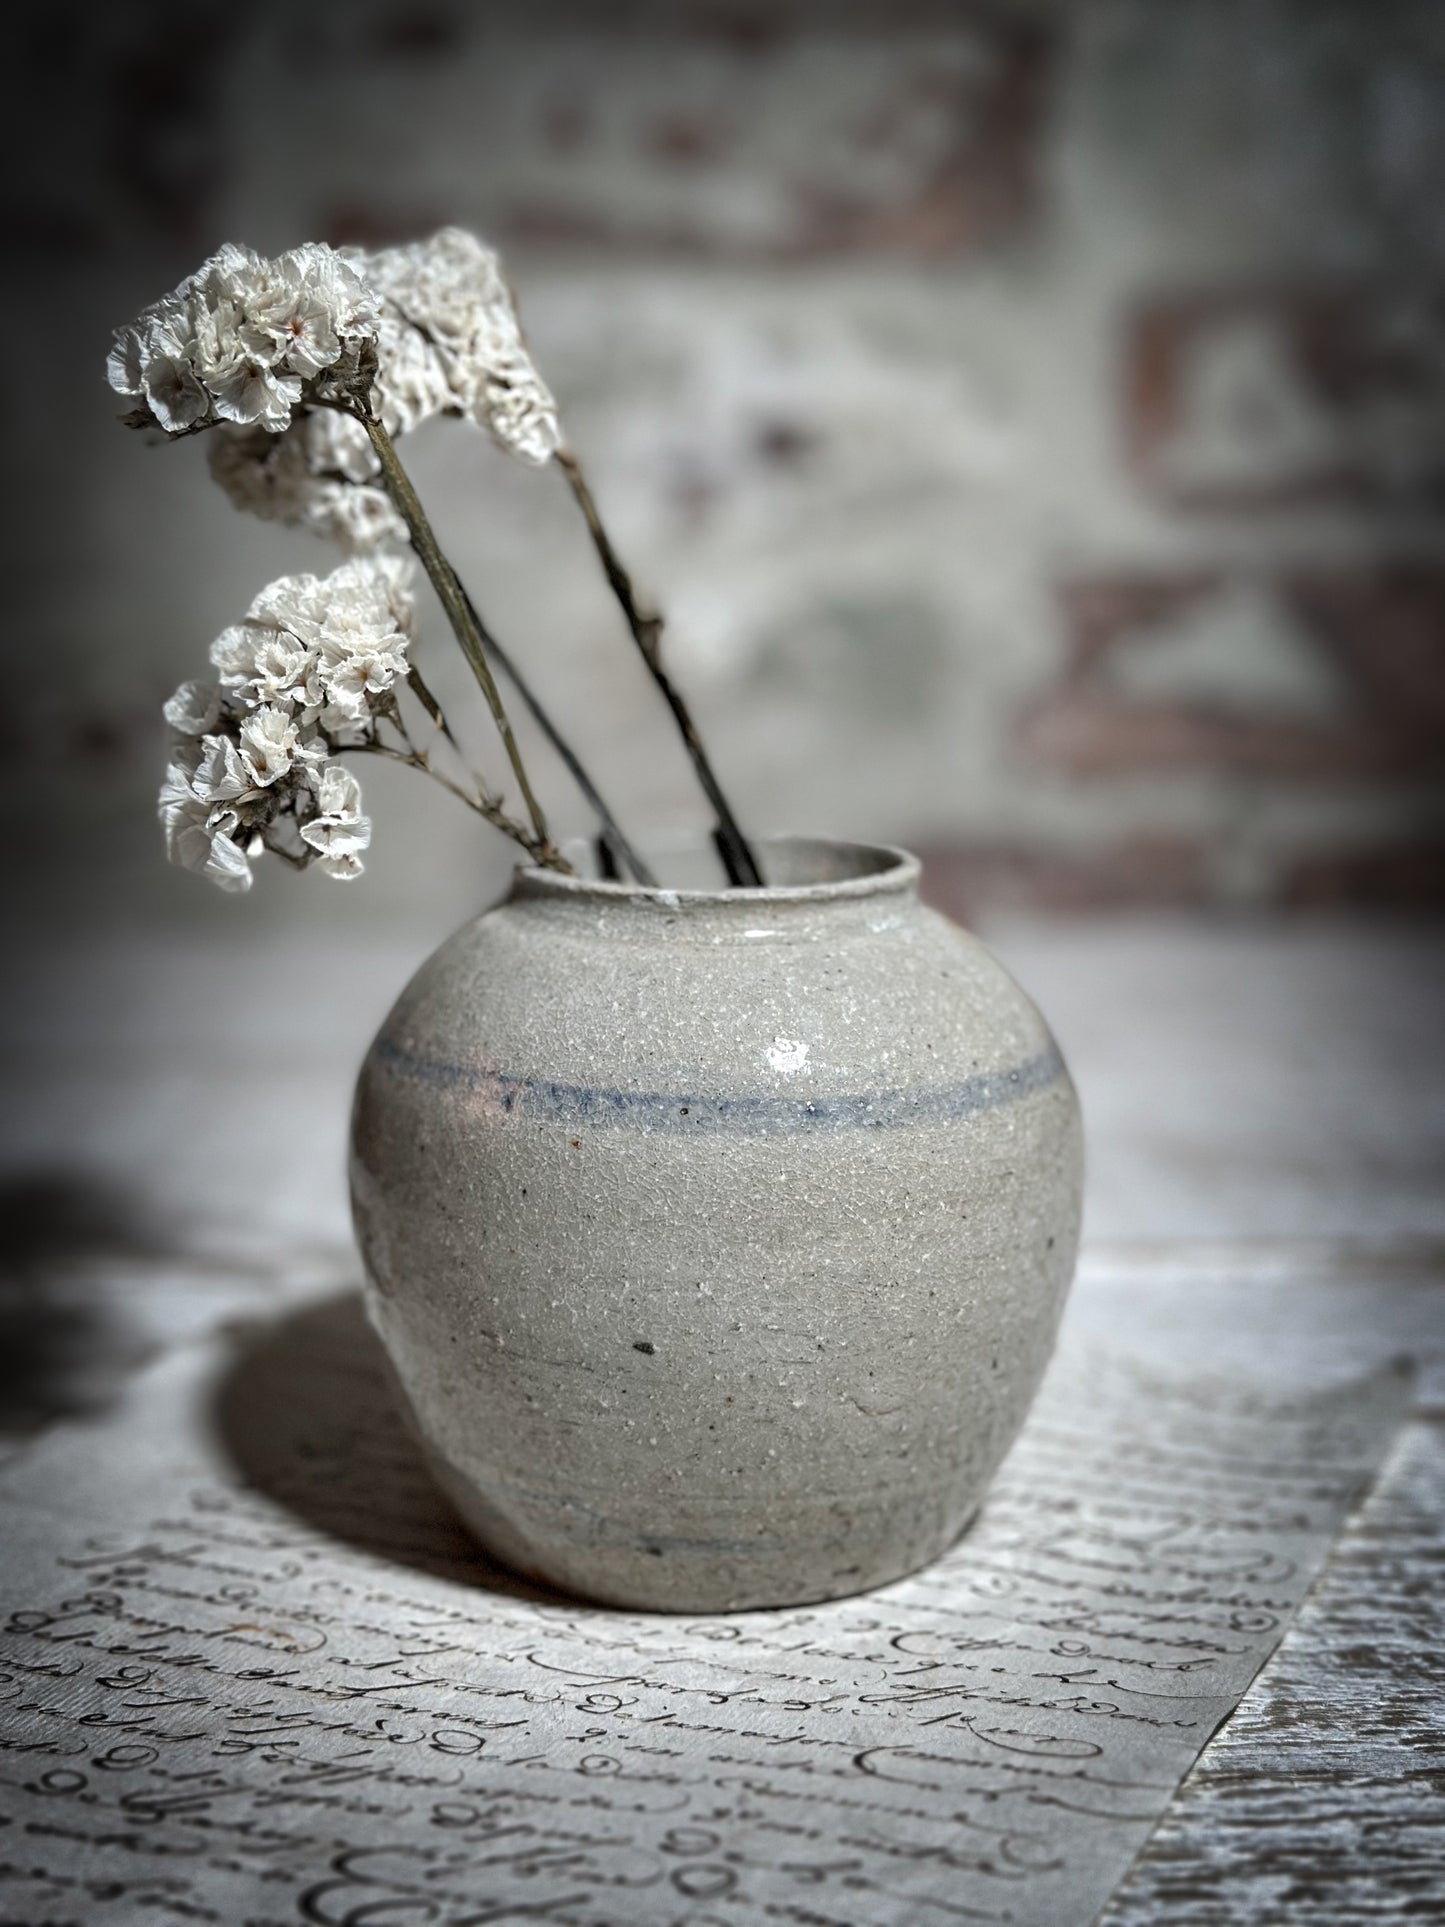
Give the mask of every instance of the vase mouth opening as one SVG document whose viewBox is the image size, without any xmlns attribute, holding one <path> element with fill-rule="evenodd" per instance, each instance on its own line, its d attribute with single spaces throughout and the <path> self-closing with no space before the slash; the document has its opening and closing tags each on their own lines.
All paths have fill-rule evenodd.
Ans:
<svg viewBox="0 0 1445 1927">
<path fill-rule="evenodd" d="M 640 853 L 659 880 L 652 885 L 606 875 L 597 842 L 586 839 L 569 840 L 562 851 L 578 873 L 570 875 L 535 865 L 521 865 L 516 872 L 517 887 L 525 893 L 560 898 L 637 902 L 671 908 L 686 904 L 812 903 L 911 892 L 917 888 L 919 860 L 900 847 L 820 837 L 784 836 L 753 839 L 751 845 L 764 878 L 762 887 L 728 886 L 714 843 L 705 835 L 657 839 L 642 846 Z"/>
</svg>

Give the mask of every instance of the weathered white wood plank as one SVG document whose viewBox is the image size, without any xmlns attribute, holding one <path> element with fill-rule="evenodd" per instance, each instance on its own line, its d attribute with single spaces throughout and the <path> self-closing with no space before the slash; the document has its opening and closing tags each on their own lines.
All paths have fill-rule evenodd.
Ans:
<svg viewBox="0 0 1445 1927">
<path fill-rule="evenodd" d="M 1347 1527 L 1324 1574 L 1282 1646 L 1201 1759 L 1102 1918 L 1099 1927 L 1251 1927 L 1288 1921 L 1291 1927 L 1355 1927 L 1355 1923 L 1445 1921 L 1445 1425 L 1417 1421 L 1406 1429 L 1367 1503 Z"/>
</svg>

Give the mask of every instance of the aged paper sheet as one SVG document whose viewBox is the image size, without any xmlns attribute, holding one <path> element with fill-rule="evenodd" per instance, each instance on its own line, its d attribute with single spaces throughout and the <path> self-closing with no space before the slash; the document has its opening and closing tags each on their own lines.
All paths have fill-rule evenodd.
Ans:
<svg viewBox="0 0 1445 1927">
<path fill-rule="evenodd" d="M 108 1418 L 56 1431 L 0 1474 L 0 1921 L 32 1924 L 425 1927 L 536 1920 L 586 1927 L 864 1927 L 983 1921 L 1040 1927 L 1092 1921 L 1198 1753 L 1275 1645 L 1389 1442 L 1409 1392 L 1400 1369 L 1320 1392 L 1209 1379 L 1196 1349 L 1177 1372 L 1067 1337 L 1028 1428 L 973 1531 L 929 1572 L 853 1602 L 711 1619 L 632 1614 L 576 1605 L 487 1567 L 453 1523 L 388 1405 L 375 1347 L 350 1296 L 303 1305 L 270 1324 L 179 1348 L 141 1378 Z"/>
</svg>

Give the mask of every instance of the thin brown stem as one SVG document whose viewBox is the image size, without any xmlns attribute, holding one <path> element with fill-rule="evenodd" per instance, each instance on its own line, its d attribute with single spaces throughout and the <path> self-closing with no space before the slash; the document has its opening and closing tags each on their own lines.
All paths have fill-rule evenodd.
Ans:
<svg viewBox="0 0 1445 1927">
<path fill-rule="evenodd" d="M 542 865 L 570 873 L 571 868 L 552 843 L 543 813 L 532 789 L 499 692 L 487 661 L 480 634 L 455 572 L 441 550 L 426 514 L 383 424 L 359 405 L 357 411 L 378 458 L 387 490 L 407 525 L 412 544 L 430 579 L 495 720 L 532 824 L 533 835 L 518 837 Z"/>
<path fill-rule="evenodd" d="M 502 798 L 491 790 L 479 774 L 466 765 L 465 757 L 455 736 L 438 709 L 438 726 L 456 751 L 470 780 L 474 794 L 466 791 L 434 766 L 429 751 L 420 747 L 414 740 L 399 706 L 394 704 L 389 719 L 401 738 L 408 756 L 415 766 L 476 808 L 499 813 L 503 808 Z M 378 748 L 386 749 L 377 738 L 373 738 Z M 524 829 L 521 837 L 528 835 Z"/>
<path fill-rule="evenodd" d="M 489 629 L 463 586 L 468 609 L 487 650 L 511 682 L 598 817 L 603 845 L 611 851 L 615 863 L 621 863 L 644 887 L 657 887 L 657 878 L 629 841 L 571 746 L 564 738 L 506 650 Z M 466 756 L 439 703 L 414 664 L 409 667 L 408 685 L 433 724 L 465 765 Z M 414 743 L 398 708 L 390 717 L 405 741 L 429 767 L 429 757 Z M 468 771 L 481 794 L 487 793 L 476 772 Z"/>
<path fill-rule="evenodd" d="M 424 755 L 413 747 L 404 752 L 374 739 L 367 742 L 348 746 L 357 753 L 375 754 L 418 770 L 439 784 L 494 826 L 521 844 L 538 863 L 543 861 L 541 849 L 532 833 L 508 814 L 498 800 L 480 787 L 475 795 L 470 793 L 432 765 Z"/>
<path fill-rule="evenodd" d="M 701 785 L 717 816 L 716 842 L 731 884 L 736 887 L 758 887 L 764 882 L 758 865 L 716 778 L 687 704 L 662 664 L 660 642 L 663 620 L 659 613 L 641 608 L 632 580 L 609 539 L 577 457 L 563 448 L 554 457 L 566 476 L 585 519 L 602 567 L 650 673 L 672 712 Z"/>
<path fill-rule="evenodd" d="M 469 612 L 486 647 L 516 691 L 570 773 L 599 820 L 602 837 L 620 863 L 645 887 L 657 887 L 656 877 L 628 839 L 576 754 L 562 735 L 508 653 L 485 624 L 467 592 L 463 589 Z"/>
<path fill-rule="evenodd" d="M 466 759 L 460 744 L 442 710 L 440 703 L 430 689 L 418 667 L 413 663 L 409 663 L 407 673 L 408 686 L 435 727 L 439 731 L 464 763 Z M 405 734 L 405 726 L 403 721 L 400 726 Z"/>
</svg>

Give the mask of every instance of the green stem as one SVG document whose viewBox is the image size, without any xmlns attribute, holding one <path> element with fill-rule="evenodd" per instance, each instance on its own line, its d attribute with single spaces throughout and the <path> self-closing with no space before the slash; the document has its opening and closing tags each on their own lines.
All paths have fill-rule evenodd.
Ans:
<svg viewBox="0 0 1445 1927">
<path fill-rule="evenodd" d="M 482 640 L 457 577 L 440 548 L 429 521 L 384 425 L 360 408 L 358 414 L 378 458 L 387 490 L 407 525 L 412 544 L 429 577 L 494 718 L 533 827 L 534 837 L 523 842 L 539 863 L 569 874 L 572 869 L 552 844 L 543 812 L 532 790 L 502 700 L 484 653 Z"/>
</svg>

